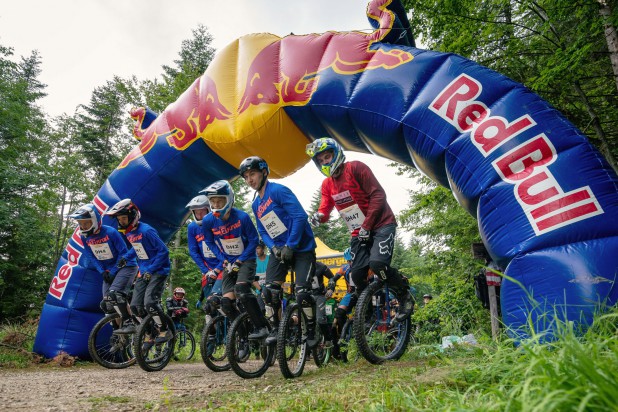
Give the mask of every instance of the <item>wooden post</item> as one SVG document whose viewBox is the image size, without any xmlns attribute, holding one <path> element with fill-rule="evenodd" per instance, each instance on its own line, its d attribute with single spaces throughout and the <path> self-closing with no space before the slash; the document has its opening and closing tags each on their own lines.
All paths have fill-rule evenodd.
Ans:
<svg viewBox="0 0 618 412">
<path fill-rule="evenodd" d="M 488 290 L 490 309 L 491 321 L 492 337 L 495 341 L 498 339 L 500 327 L 499 322 L 498 309 L 497 305 L 496 286 L 488 286 Z"/>
</svg>

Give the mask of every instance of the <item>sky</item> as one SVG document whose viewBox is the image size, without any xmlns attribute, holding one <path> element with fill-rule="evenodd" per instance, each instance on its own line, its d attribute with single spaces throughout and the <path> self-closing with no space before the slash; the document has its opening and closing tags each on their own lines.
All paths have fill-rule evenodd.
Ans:
<svg viewBox="0 0 618 412">
<path fill-rule="evenodd" d="M 104 84 L 115 76 L 126 77 L 134 75 L 140 80 L 153 79 L 161 75 L 161 65 L 172 65 L 180 50 L 182 41 L 192 37 L 192 30 L 202 23 L 214 37 L 213 46 L 219 50 L 239 37 L 253 33 L 267 32 L 282 36 L 289 34 L 321 33 L 326 31 L 371 30 L 365 11 L 368 0 L 238 0 L 234 1 L 192 0 L 129 0 L 21 0 L 5 1 L 0 11 L 0 45 L 13 48 L 15 56 L 28 56 L 36 49 L 42 58 L 42 72 L 38 80 L 47 85 L 48 96 L 39 101 L 48 115 L 73 114 L 78 104 L 87 104 L 94 89 Z M 388 200 L 396 214 L 408 205 L 408 189 L 415 187 L 412 179 L 396 176 L 395 169 L 386 166 L 390 161 L 376 156 L 347 152 L 347 159 L 360 160 L 369 164 L 386 191 Z M 294 174 L 278 181 L 292 189 L 307 210 L 323 176 L 311 162 Z"/>
</svg>

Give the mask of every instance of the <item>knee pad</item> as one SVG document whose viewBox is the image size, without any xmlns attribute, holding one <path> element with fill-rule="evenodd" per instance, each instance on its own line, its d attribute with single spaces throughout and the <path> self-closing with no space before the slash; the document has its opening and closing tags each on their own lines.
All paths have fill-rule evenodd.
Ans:
<svg viewBox="0 0 618 412">
<path fill-rule="evenodd" d="M 154 316 L 156 315 L 161 316 L 164 314 L 163 308 L 162 307 L 160 303 L 152 303 L 154 304 L 149 304 L 147 307 L 148 312 Z"/>
<path fill-rule="evenodd" d="M 107 294 L 111 302 L 115 305 L 120 305 L 125 304 L 127 303 L 126 296 L 123 292 L 112 290 L 110 289 Z"/>
<path fill-rule="evenodd" d="M 100 307 L 103 312 L 107 314 L 115 313 L 115 310 L 111 301 L 107 299 L 107 295 L 100 303 Z"/>
<path fill-rule="evenodd" d="M 382 262 L 370 261 L 369 265 L 371 270 L 381 279 L 384 281 L 388 278 L 389 266 L 386 264 Z"/>
<path fill-rule="evenodd" d="M 281 303 L 283 298 L 283 291 L 281 285 L 274 283 L 269 283 L 264 286 L 263 290 L 263 294 L 265 302 L 275 310 L 281 307 Z"/>
<path fill-rule="evenodd" d="M 229 319 L 233 320 L 235 317 L 237 310 L 234 304 L 233 300 L 227 297 L 222 297 L 221 300 L 221 308 L 223 312 Z"/>
<path fill-rule="evenodd" d="M 296 290 L 296 301 L 303 307 L 312 307 L 314 303 L 314 300 L 310 290 L 300 287 Z"/>
<path fill-rule="evenodd" d="M 234 290 L 235 294 L 239 297 L 242 302 L 244 302 L 250 299 L 255 299 L 255 296 L 252 291 L 250 284 L 246 283 L 239 283 L 235 285 Z"/>
</svg>

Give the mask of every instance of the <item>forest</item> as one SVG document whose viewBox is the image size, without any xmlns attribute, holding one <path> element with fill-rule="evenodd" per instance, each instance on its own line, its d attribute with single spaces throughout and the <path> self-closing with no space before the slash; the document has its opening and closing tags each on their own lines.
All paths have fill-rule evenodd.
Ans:
<svg viewBox="0 0 618 412">
<path fill-rule="evenodd" d="M 39 316 L 55 267 L 75 226 L 64 217 L 79 205 L 90 201 L 112 171 L 137 142 L 130 137 L 133 123 L 128 114 L 129 108 L 146 105 L 159 114 L 205 71 L 216 53 L 207 27 L 200 25 L 180 44 L 176 59 L 161 67 L 161 74 L 153 79 L 113 77 L 93 90 L 89 101 L 79 105 L 73 114 L 50 117 L 39 103 L 46 94 L 46 86 L 39 81 L 42 59 L 36 50 L 22 56 L 7 44 L 0 44 L 0 321 L 22 321 Z M 523 84 L 548 101 L 583 131 L 616 171 L 618 151 L 618 42 L 614 2 L 601 0 L 537 2 L 533 1 L 403 0 L 405 7 L 410 10 L 412 28 L 419 47 L 459 54 L 506 75 Z M 434 295 L 433 304 L 415 311 L 414 320 L 425 326 L 417 331 L 416 339 L 423 343 L 437 342 L 442 335 L 489 334 L 489 314 L 475 296 L 473 278 L 484 263 L 473 258 L 470 245 L 480 241 L 476 220 L 461 208 L 447 188 L 437 186 L 410 167 L 393 163 L 393 171 L 419 181 L 419 190 L 409 193 L 409 206 L 398 217 L 400 227 L 414 236 L 410 242 L 398 241 L 393 264 L 408 276 L 419 300 L 425 292 Z M 193 303 L 199 294 L 200 272 L 189 258 L 185 225 L 168 244 L 173 264 L 170 286 L 183 285 Z M 332 249 L 343 250 L 350 239 L 342 222 L 332 218 L 329 223 L 314 231 Z M 234 184 L 237 195 L 237 207 L 249 209 L 250 189 L 238 179 Z M 311 209 L 317 208 L 320 195 L 316 192 Z M 440 322 L 423 322 L 435 318 Z"/>
</svg>

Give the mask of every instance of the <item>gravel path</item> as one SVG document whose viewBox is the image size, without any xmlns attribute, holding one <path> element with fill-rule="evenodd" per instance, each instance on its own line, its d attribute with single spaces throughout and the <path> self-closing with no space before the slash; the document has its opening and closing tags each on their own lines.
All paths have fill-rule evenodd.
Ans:
<svg viewBox="0 0 618 412">
<path fill-rule="evenodd" d="M 174 404 L 186 404 L 198 408 L 207 408 L 212 402 L 216 402 L 216 393 L 232 391 L 241 391 L 268 385 L 262 380 L 271 380 L 276 375 L 281 376 L 277 367 L 270 368 L 263 378 L 246 381 L 235 375 L 233 371 L 217 373 L 211 372 L 202 362 L 188 363 L 171 362 L 163 371 L 148 373 L 136 366 L 120 370 L 109 370 L 96 365 L 80 366 L 65 368 L 44 366 L 22 370 L 0 370 L 0 405 L 1 410 L 20 411 L 140 411 L 146 409 L 165 410 L 167 401 L 174 398 Z"/>
</svg>

